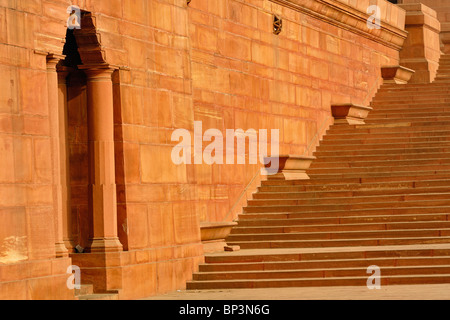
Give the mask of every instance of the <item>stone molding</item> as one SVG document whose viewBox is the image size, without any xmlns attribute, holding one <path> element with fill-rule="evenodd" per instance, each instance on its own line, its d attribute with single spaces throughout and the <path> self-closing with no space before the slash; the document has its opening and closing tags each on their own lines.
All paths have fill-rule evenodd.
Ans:
<svg viewBox="0 0 450 320">
<path fill-rule="evenodd" d="M 400 51 L 408 34 L 404 29 L 404 23 L 406 14 L 404 10 L 386 1 L 378 1 L 381 11 L 381 28 L 370 30 L 367 26 L 367 20 L 371 16 L 361 9 L 370 6 L 369 1 L 362 1 L 354 6 L 346 4 L 344 0 L 269 0 L 280 5 L 308 15 L 364 37 Z M 391 20 L 393 10 L 398 10 L 397 17 Z"/>
<path fill-rule="evenodd" d="M 401 66 L 385 66 L 381 68 L 382 77 L 384 81 L 384 84 L 407 84 L 411 79 L 415 72 L 414 70 Z"/>
<path fill-rule="evenodd" d="M 335 104 L 331 106 L 333 116 L 335 119 L 335 124 L 343 124 L 358 125 L 365 124 L 365 120 L 370 112 L 373 108 L 349 103 L 347 104 Z"/>
<path fill-rule="evenodd" d="M 206 222 L 202 222 L 200 225 L 201 235 L 201 239 L 205 253 L 221 252 L 225 251 L 227 246 L 226 239 L 230 233 L 233 227 L 239 225 L 235 222 L 220 222 L 216 223 Z"/>
<path fill-rule="evenodd" d="M 271 159 L 278 158 L 279 164 L 277 172 L 268 172 L 270 174 L 267 178 L 270 180 L 308 180 L 310 179 L 306 172 L 309 168 L 312 163 L 317 158 L 310 156 L 288 155 L 279 155 L 279 156 L 266 157 L 266 170 L 269 171 L 270 166 L 272 161 Z"/>
</svg>

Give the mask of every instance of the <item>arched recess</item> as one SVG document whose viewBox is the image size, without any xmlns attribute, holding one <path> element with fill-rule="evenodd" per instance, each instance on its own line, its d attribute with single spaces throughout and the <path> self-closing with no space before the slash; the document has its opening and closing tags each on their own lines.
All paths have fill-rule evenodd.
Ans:
<svg viewBox="0 0 450 320">
<path fill-rule="evenodd" d="M 101 42 L 101 36 L 95 25 L 95 17 L 89 12 L 81 10 L 81 29 L 67 29 L 66 40 L 63 52 L 65 59 L 60 62 L 57 69 L 60 81 L 60 89 L 66 96 L 62 98 L 66 112 L 66 151 L 67 215 L 64 222 L 64 242 L 71 253 L 92 252 L 115 252 L 127 248 L 127 233 L 118 233 L 118 225 L 126 221 L 126 211 L 123 205 L 117 212 L 117 181 L 123 181 L 123 158 L 121 133 L 115 134 L 114 125 L 120 123 L 121 114 L 120 95 L 120 76 L 117 67 L 108 64 Z"/>
</svg>

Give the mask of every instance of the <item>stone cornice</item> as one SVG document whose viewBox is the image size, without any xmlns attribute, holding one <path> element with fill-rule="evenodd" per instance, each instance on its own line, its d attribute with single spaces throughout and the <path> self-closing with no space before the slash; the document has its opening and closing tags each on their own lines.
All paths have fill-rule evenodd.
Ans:
<svg viewBox="0 0 450 320">
<path fill-rule="evenodd" d="M 406 13 L 404 10 L 386 1 L 382 0 L 377 1 L 381 11 L 381 29 L 369 29 L 367 26 L 367 21 L 370 16 L 363 8 L 367 9 L 370 1 L 361 1 L 358 5 L 352 6 L 345 3 L 349 1 L 341 0 L 268 0 L 284 7 L 289 8 L 339 27 L 400 51 L 408 34 L 404 29 L 404 24 Z M 391 20 L 393 10 L 398 12 L 397 17 Z M 367 6 L 361 3 L 367 2 Z"/>
</svg>

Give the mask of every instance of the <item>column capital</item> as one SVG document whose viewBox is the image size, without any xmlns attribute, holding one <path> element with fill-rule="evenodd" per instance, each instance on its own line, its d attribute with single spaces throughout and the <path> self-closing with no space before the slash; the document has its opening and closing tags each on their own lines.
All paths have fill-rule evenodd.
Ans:
<svg viewBox="0 0 450 320">
<path fill-rule="evenodd" d="M 115 70 L 118 70 L 118 68 L 107 64 L 102 64 L 98 65 L 83 65 L 79 66 L 79 69 L 84 71 L 87 76 L 89 82 L 90 81 L 112 81 L 112 75 Z"/>
<path fill-rule="evenodd" d="M 65 59 L 65 56 L 63 55 L 53 54 L 49 54 L 46 56 L 47 66 L 47 70 L 50 71 L 56 72 L 56 69 L 59 62 Z"/>
</svg>

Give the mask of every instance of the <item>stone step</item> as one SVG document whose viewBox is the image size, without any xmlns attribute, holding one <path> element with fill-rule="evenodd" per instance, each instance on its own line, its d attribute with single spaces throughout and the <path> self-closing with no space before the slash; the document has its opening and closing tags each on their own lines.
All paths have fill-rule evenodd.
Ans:
<svg viewBox="0 0 450 320">
<path fill-rule="evenodd" d="M 360 267 L 355 267 L 329 268 L 325 270 L 321 269 L 284 270 L 241 271 L 223 272 L 210 272 L 194 273 L 193 278 L 194 281 L 212 281 L 256 279 L 254 280 L 285 279 L 298 279 L 321 278 L 359 277 L 364 277 L 368 278 L 367 274 L 367 270 L 370 265 Z M 379 269 L 383 277 L 396 276 L 406 276 L 442 274 L 450 275 L 450 265 L 433 265 L 431 266 L 385 266 Z"/>
<path fill-rule="evenodd" d="M 91 295 L 83 295 L 78 297 L 78 300 L 119 300 L 119 295 L 117 294 L 93 294 Z"/>
<path fill-rule="evenodd" d="M 411 157 L 410 159 L 396 160 L 376 160 L 364 161 L 352 160 L 354 161 L 344 163 L 342 162 L 322 161 L 313 163 L 310 167 L 311 169 L 326 168 L 356 168 L 379 167 L 395 167 L 399 166 L 428 165 L 439 165 L 450 164 L 450 158 L 436 158 L 414 159 Z"/>
<path fill-rule="evenodd" d="M 442 108 L 430 108 L 429 112 L 423 112 L 423 110 L 419 110 L 422 112 L 418 112 L 415 110 L 407 110 L 409 111 L 401 110 L 377 110 L 371 113 L 366 120 L 366 124 L 368 120 L 375 121 L 379 121 L 386 120 L 398 122 L 405 121 L 406 118 L 409 121 L 426 121 L 428 118 L 428 121 L 439 120 L 447 120 L 450 116 L 450 107 L 448 111 L 443 111 Z M 441 110 L 436 112 L 430 111 L 436 109 Z"/>
<path fill-rule="evenodd" d="M 226 241 L 230 245 L 239 245 L 243 249 L 284 249 L 291 248 L 289 249 L 310 248 L 325 248 L 348 247 L 384 246 L 402 245 L 415 246 L 413 245 L 436 244 L 446 244 L 450 243 L 450 237 L 415 237 L 403 238 L 397 237 L 395 238 L 367 238 L 345 239 L 335 239 L 329 240 L 325 239 L 303 240 L 275 240 L 267 241 L 269 240 L 257 241 Z"/>
<path fill-rule="evenodd" d="M 374 194 L 376 192 L 385 193 L 393 191 L 401 193 L 407 193 L 416 189 L 433 188 L 448 188 L 450 181 L 445 178 L 443 179 L 424 179 L 420 181 L 402 181 L 371 183 L 361 183 L 360 181 L 353 183 L 340 182 L 335 184 L 316 184 L 315 181 L 307 180 L 278 181 L 274 180 L 263 180 L 257 191 L 263 193 L 296 193 L 300 192 L 305 193 L 311 193 L 318 197 L 322 192 L 326 194 L 330 192 L 344 192 L 357 195 L 366 192 Z"/>
<path fill-rule="evenodd" d="M 406 230 L 413 229 L 417 230 L 422 229 L 439 229 L 443 228 L 450 229 L 450 221 L 434 221 L 428 222 L 404 221 L 406 222 L 361 223 L 353 223 L 349 224 L 341 223 L 336 223 L 330 224 L 322 223 L 308 226 L 299 224 L 295 225 L 265 226 L 260 225 L 254 226 L 240 226 L 232 229 L 231 235 L 241 235 L 264 234 L 281 234 L 313 232 L 314 233 L 318 232 L 353 231 L 371 231 L 394 230 Z"/>
<path fill-rule="evenodd" d="M 450 92 L 429 94 L 422 94 L 419 92 L 416 94 L 411 94 L 397 95 L 393 94 L 385 95 L 379 95 L 372 101 L 372 105 L 383 104 L 405 104 L 405 105 L 430 102 L 432 103 L 441 102 L 448 102 L 450 99 Z"/>
<path fill-rule="evenodd" d="M 312 199 L 308 201 L 296 200 L 249 200 L 249 205 L 244 209 L 244 213 L 260 213 L 299 212 L 306 211 L 310 212 L 317 211 L 324 211 L 370 209 L 387 208 L 403 208 L 420 207 L 425 208 L 427 207 L 450 206 L 450 198 L 446 198 L 446 194 L 443 195 L 437 195 L 433 197 L 422 196 L 422 197 L 412 195 L 406 197 L 412 200 L 402 200 L 406 196 L 398 196 L 386 197 L 386 201 L 377 201 L 376 197 L 365 197 L 357 198 L 352 201 L 344 202 L 342 198 L 336 198 L 335 202 L 331 201 Z"/>
<path fill-rule="evenodd" d="M 421 131 L 417 132 L 396 132 L 394 137 L 391 133 L 378 132 L 370 133 L 361 133 L 357 132 L 347 133 L 333 133 L 333 135 L 328 135 L 324 136 L 322 142 L 325 142 L 339 140 L 352 140 L 352 139 L 364 141 L 368 140 L 389 139 L 412 138 L 421 138 L 445 137 L 450 134 L 448 131 Z"/>
<path fill-rule="evenodd" d="M 284 205 L 294 205 L 315 204 L 319 201 L 324 204 L 330 204 L 343 202 L 348 203 L 379 202 L 406 201 L 429 200 L 431 196 L 435 200 L 450 199 L 450 190 L 448 188 L 447 192 L 433 193 L 432 192 L 426 193 L 425 192 L 419 193 L 407 193 L 403 192 L 398 194 L 386 192 L 383 193 L 358 195 L 338 194 L 330 194 L 329 196 L 322 193 L 320 197 L 307 195 L 300 193 L 289 193 L 284 197 L 280 197 L 277 193 L 267 194 L 261 193 L 256 198 L 249 200 L 248 206 L 261 206 Z"/>
<path fill-rule="evenodd" d="M 379 118 L 372 117 L 368 117 L 365 121 L 366 125 L 368 126 L 376 124 L 382 123 L 386 125 L 400 123 L 405 123 L 406 120 L 413 126 L 420 126 L 441 125 L 445 125 L 446 123 L 450 123 L 450 117 L 441 115 L 442 116 L 432 116 L 424 118 L 414 117 L 403 118 L 399 117 Z"/>
<path fill-rule="evenodd" d="M 421 188 L 394 188 L 396 189 L 388 188 L 384 189 L 374 188 L 366 190 L 354 190 L 354 189 L 323 191 L 324 190 L 316 191 L 301 191 L 285 189 L 276 189 L 268 190 L 260 188 L 253 196 L 253 200 L 264 199 L 275 199 L 279 200 L 284 199 L 294 199 L 298 198 L 305 199 L 314 199 L 337 198 L 362 197 L 375 196 L 377 197 L 382 196 L 392 196 L 399 195 L 404 196 L 413 195 L 443 193 L 449 193 L 450 191 L 450 181 L 445 181 L 449 186 L 444 186 Z"/>
<path fill-rule="evenodd" d="M 406 90 L 401 91 L 399 90 L 380 90 L 374 98 L 373 100 L 385 100 L 389 101 L 389 98 L 393 98 L 404 97 L 408 98 L 413 97 L 431 97 L 436 95 L 441 96 L 450 95 L 450 89 L 445 87 L 432 89 L 426 91 Z"/>
<path fill-rule="evenodd" d="M 78 296 L 92 295 L 94 294 L 93 285 L 91 284 L 82 284 L 80 287 L 80 289 L 75 289 L 75 294 L 76 298 Z"/>
<path fill-rule="evenodd" d="M 187 290 L 194 290 L 228 289 L 273 288 L 296 287 L 315 287 L 338 286 L 366 286 L 368 278 L 367 274 L 365 277 L 358 278 L 352 277 L 330 278 L 293 279 L 286 279 L 282 280 L 278 279 L 272 280 L 238 280 L 206 281 L 192 281 L 187 283 Z M 393 276 L 381 277 L 381 286 L 392 285 L 398 285 L 407 284 L 411 285 L 416 284 L 435 284 L 450 283 L 450 275 L 445 275 L 436 274 L 432 275 L 400 276 Z"/>
<path fill-rule="evenodd" d="M 440 147 L 444 148 L 450 146 L 450 141 L 417 141 L 399 142 L 395 143 L 391 142 L 375 141 L 370 141 L 370 143 L 363 143 L 359 144 L 355 143 L 342 144 L 334 143 L 327 144 L 323 144 L 317 147 L 317 151 L 336 150 L 362 150 L 360 149 L 368 150 L 383 149 L 381 150 L 392 149 L 410 149 L 415 148 L 419 149 Z"/>
<path fill-rule="evenodd" d="M 415 165 L 413 163 L 401 166 L 397 165 L 387 166 L 373 166 L 363 167 L 359 166 L 347 167 L 319 167 L 311 168 L 307 171 L 308 175 L 318 175 L 335 174 L 343 177 L 350 173 L 354 177 L 362 177 L 360 178 L 377 176 L 385 174 L 394 173 L 398 175 L 404 172 L 415 173 L 418 171 L 433 173 L 437 173 L 444 171 L 450 171 L 450 164 L 446 163 L 439 164 L 425 163 Z"/>
<path fill-rule="evenodd" d="M 422 193 L 420 194 L 401 194 L 397 195 L 393 194 L 383 195 L 358 196 L 344 197 L 334 197 L 306 198 L 301 195 L 303 194 L 294 194 L 295 198 L 287 198 L 267 199 L 269 198 L 248 200 L 248 207 L 273 206 L 282 206 L 315 205 L 319 203 L 323 205 L 334 204 L 342 204 L 340 203 L 350 204 L 369 203 L 373 204 L 383 202 L 407 202 L 416 201 L 445 200 L 449 200 L 450 204 L 450 193 Z"/>
<path fill-rule="evenodd" d="M 243 213 L 239 216 L 239 220 L 249 219 L 253 220 L 260 219 L 283 219 L 318 218 L 372 216 L 384 216 L 392 214 L 399 215 L 430 214 L 434 214 L 438 213 L 445 214 L 450 214 L 450 207 L 441 205 L 439 206 L 415 206 L 400 206 L 390 207 L 388 203 L 385 207 L 369 206 L 366 208 L 347 208 L 351 206 L 337 206 L 333 209 L 330 205 L 328 208 L 314 206 L 310 206 L 310 208 L 300 208 L 299 206 L 273 207 L 262 207 L 244 208 Z"/>
<path fill-rule="evenodd" d="M 425 244 L 420 246 L 385 246 L 381 247 L 375 246 L 361 248 L 357 247 L 345 248 L 347 247 L 307 249 L 288 249 L 260 250 L 243 250 L 232 253 L 225 253 L 209 254 L 205 255 L 205 263 L 209 264 L 261 262 L 269 262 L 312 261 L 320 261 L 340 259 L 368 259 L 391 258 L 415 258 L 450 257 L 450 244 L 427 245 Z"/>
<path fill-rule="evenodd" d="M 403 108 L 388 108 L 388 104 L 382 108 L 375 109 L 370 112 L 369 117 L 377 115 L 390 116 L 395 116 L 399 115 L 404 116 L 410 116 L 423 115 L 425 118 L 428 114 L 432 114 L 433 116 L 446 115 L 450 112 L 450 107 L 445 105 L 432 107 L 412 108 L 407 107 Z"/>
<path fill-rule="evenodd" d="M 419 83 L 410 83 L 408 84 L 402 85 L 392 84 L 388 84 L 382 85 L 379 91 L 380 93 L 386 91 L 391 91 L 395 90 L 402 91 L 423 91 L 434 90 L 444 88 L 448 88 L 446 85 L 438 83 L 421 84 Z"/>
<path fill-rule="evenodd" d="M 421 145 L 401 144 L 393 145 L 385 144 L 383 149 L 379 144 L 377 147 L 369 148 L 371 145 L 364 149 L 362 148 L 352 148 L 352 146 L 348 146 L 347 150 L 342 150 L 338 153 L 342 156 L 350 156 L 373 155 L 377 156 L 384 155 L 386 156 L 391 155 L 391 156 L 400 155 L 415 154 L 419 153 L 424 154 L 441 152 L 442 153 L 450 153 L 450 146 L 432 145 Z M 320 146 L 314 154 L 317 158 L 322 157 L 326 157 L 330 155 L 336 155 L 338 148 L 333 149 L 333 147 L 329 148 L 324 146 L 325 147 L 320 148 Z"/>
<path fill-rule="evenodd" d="M 393 123 L 388 124 L 368 125 L 337 125 L 330 128 L 327 132 L 327 134 L 355 134 L 359 135 L 368 134 L 389 134 L 394 135 L 398 133 L 402 133 L 419 134 L 422 132 L 441 132 L 447 129 L 449 127 L 445 125 L 434 125 L 432 126 L 428 125 L 424 126 L 414 125 L 408 121 Z"/>
<path fill-rule="evenodd" d="M 199 272 L 222 272 L 245 271 L 258 271 L 281 270 L 294 270 L 317 269 L 326 270 L 324 269 L 339 268 L 361 267 L 366 268 L 372 265 L 376 265 L 380 267 L 394 267 L 419 266 L 450 265 L 450 257 L 444 256 L 436 257 L 390 257 L 376 258 L 354 259 L 336 259 L 322 260 L 300 261 L 277 261 L 255 262 L 214 263 L 201 264 L 199 267 Z"/>
<path fill-rule="evenodd" d="M 414 188 L 414 183 L 418 183 L 422 181 L 439 180 L 450 178 L 450 171 L 445 174 L 440 174 L 426 172 L 421 175 L 419 173 L 398 175 L 386 175 L 386 174 L 374 176 L 368 176 L 362 177 L 358 175 L 354 176 L 344 176 L 327 174 L 325 175 L 317 175 L 316 179 L 306 180 L 297 180 L 302 183 L 307 190 L 359 190 L 363 188 L 368 189 L 377 189 L 381 184 L 381 188 L 395 188 L 395 184 L 404 187 L 408 185 Z M 279 181 L 273 180 L 272 186 L 280 186 Z M 269 187 L 269 184 L 264 185 Z"/>
<path fill-rule="evenodd" d="M 418 223 L 421 222 L 449 222 L 449 214 L 410 214 L 412 215 L 404 214 L 406 215 L 391 216 L 387 215 L 371 216 L 356 216 L 340 217 L 318 218 L 304 218 L 282 219 L 239 219 L 239 227 L 255 227 L 300 226 L 330 225 L 335 224 L 356 224 L 379 223 L 396 223 L 409 222 L 413 221 Z"/>
<path fill-rule="evenodd" d="M 436 142 L 450 142 L 450 131 L 448 136 L 437 136 L 425 137 L 421 136 L 417 137 L 403 137 L 379 138 L 367 135 L 365 136 L 353 136 L 352 138 L 344 139 L 336 139 L 332 140 L 328 139 L 324 139 L 321 143 L 321 146 L 336 145 L 340 145 L 373 144 L 382 144 L 405 143 L 413 143 Z"/>
<path fill-rule="evenodd" d="M 410 111 L 419 111 L 424 109 L 433 108 L 437 108 L 446 107 L 450 104 L 447 102 L 441 102 L 437 101 L 431 102 L 416 102 L 407 104 L 399 103 L 377 103 L 375 99 L 370 105 L 375 111 L 393 110 L 395 109 L 399 110 L 403 110 L 407 109 Z"/>
<path fill-rule="evenodd" d="M 361 230 L 327 231 L 327 230 L 316 232 L 309 231 L 305 232 L 279 233 L 269 233 L 265 234 L 261 233 L 249 234 L 230 234 L 226 241 L 233 242 L 264 241 L 291 241 L 314 240 L 342 240 L 365 239 L 383 239 L 387 238 L 391 239 L 400 238 L 431 238 L 446 237 L 450 239 L 450 229 L 442 228 L 436 229 L 400 229 L 378 230 Z"/>
</svg>

